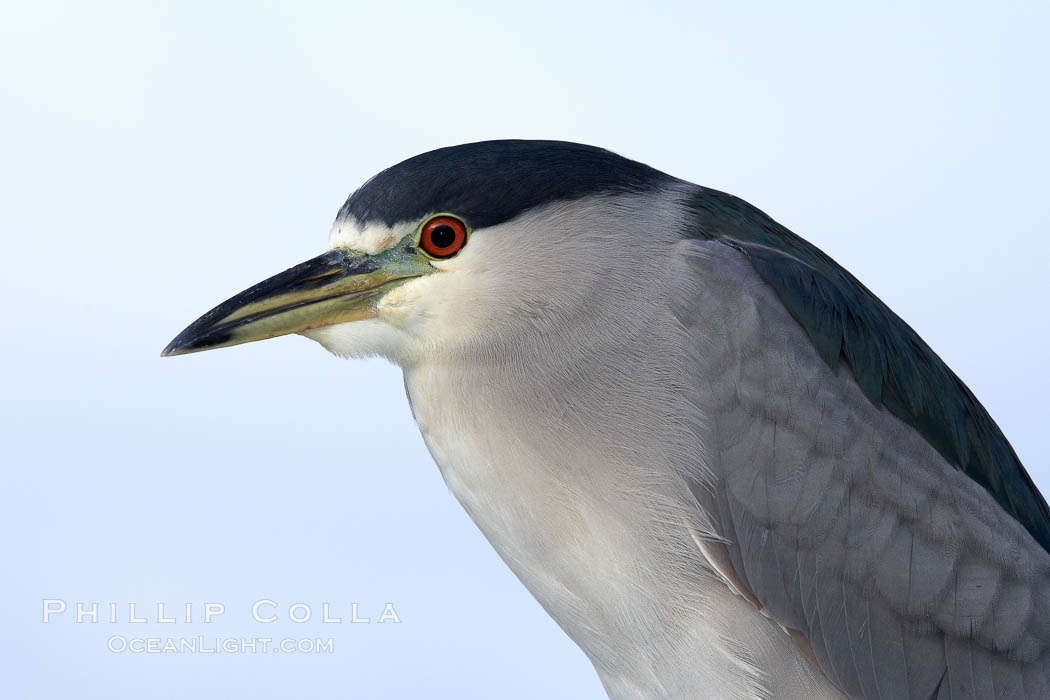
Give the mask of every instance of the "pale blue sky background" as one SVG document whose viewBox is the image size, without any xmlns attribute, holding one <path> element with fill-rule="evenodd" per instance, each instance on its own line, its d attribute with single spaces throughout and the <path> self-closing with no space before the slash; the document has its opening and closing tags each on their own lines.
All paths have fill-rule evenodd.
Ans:
<svg viewBox="0 0 1050 700">
<path fill-rule="evenodd" d="M 234 292 L 323 250 L 330 221 L 348 193 L 379 169 L 433 147 L 493 137 L 561 138 L 605 146 L 684 178 L 739 194 L 831 253 L 911 323 L 967 382 L 996 418 L 1045 493 L 1050 490 L 1045 397 L 1050 245 L 1046 208 L 1050 166 L 1050 14 L 1045 3 L 674 3 L 642 9 L 643 4 L 347 3 L 3 3 L 0 10 L 0 181 L 3 248 L 0 397 L 0 562 L 0 673 L 3 697 L 394 698 L 599 698 L 602 690 L 588 662 L 509 573 L 446 490 L 410 419 L 398 371 L 382 362 L 346 363 L 299 337 L 162 361 L 158 351 L 187 323 Z M 335 637 L 331 655 L 130 655 L 105 650 L 112 635 Z M 42 598 L 143 604 L 168 604 L 225 602 L 228 612 L 214 624 L 76 625 L 67 616 L 41 624 Z M 249 605 L 260 597 L 342 612 L 356 601 L 365 615 L 394 602 L 401 625 L 251 623 Z"/>
</svg>

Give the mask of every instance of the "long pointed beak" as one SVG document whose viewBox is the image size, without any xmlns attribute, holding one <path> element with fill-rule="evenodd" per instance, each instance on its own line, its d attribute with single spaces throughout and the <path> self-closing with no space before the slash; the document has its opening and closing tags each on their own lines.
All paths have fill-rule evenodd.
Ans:
<svg viewBox="0 0 1050 700">
<path fill-rule="evenodd" d="M 162 356 L 178 355 L 246 343 L 331 325 L 375 317 L 378 299 L 393 287 L 429 271 L 417 255 L 391 250 L 375 256 L 355 256 L 344 249 L 336 249 L 293 267 L 242 292 L 212 309 L 188 326 L 161 352 Z"/>
</svg>

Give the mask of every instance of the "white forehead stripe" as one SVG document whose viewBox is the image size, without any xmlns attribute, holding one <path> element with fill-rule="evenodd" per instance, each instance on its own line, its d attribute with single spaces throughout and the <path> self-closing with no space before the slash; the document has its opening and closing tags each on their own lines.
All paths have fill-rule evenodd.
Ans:
<svg viewBox="0 0 1050 700">
<path fill-rule="evenodd" d="M 373 223 L 363 226 L 353 216 L 335 221 L 329 235 L 329 249 L 341 248 L 349 248 L 355 251 L 369 255 L 375 255 L 390 248 L 408 234 L 412 228 L 409 224 L 396 224 L 392 228 L 379 223 Z"/>
</svg>

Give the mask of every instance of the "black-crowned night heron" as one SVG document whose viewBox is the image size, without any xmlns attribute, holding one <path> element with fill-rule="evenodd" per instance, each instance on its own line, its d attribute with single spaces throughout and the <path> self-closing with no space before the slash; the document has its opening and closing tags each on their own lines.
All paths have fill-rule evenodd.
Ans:
<svg viewBox="0 0 1050 700">
<path fill-rule="evenodd" d="M 601 149 L 558 141 L 493 141 L 443 149 L 417 156 L 378 174 L 345 202 L 330 234 L 330 251 L 265 281 L 213 309 L 176 337 L 164 354 L 180 354 L 300 332 L 342 356 L 382 355 L 401 367 L 415 420 L 449 487 L 516 575 L 590 658 L 612 698 L 751 697 L 1050 698 L 1050 512 L 1005 437 L 975 397 L 914 331 L 837 263 L 741 199 L 685 182 Z"/>
</svg>

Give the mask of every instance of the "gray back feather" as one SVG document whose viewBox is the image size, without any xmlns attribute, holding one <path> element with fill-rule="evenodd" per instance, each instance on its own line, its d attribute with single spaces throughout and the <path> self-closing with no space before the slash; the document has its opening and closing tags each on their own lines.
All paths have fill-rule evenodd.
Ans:
<svg viewBox="0 0 1050 700">
<path fill-rule="evenodd" d="M 871 309 L 861 302 L 873 296 L 833 263 L 792 236 L 781 253 L 769 244 L 776 227 L 756 236 L 728 238 L 732 226 L 773 225 L 752 210 L 728 202 L 737 221 L 722 221 L 725 211 L 708 214 L 703 235 L 682 243 L 676 315 L 685 327 L 695 329 L 696 411 L 705 418 L 702 438 L 715 486 L 692 490 L 701 510 L 713 515 L 737 574 L 773 618 L 807 638 L 821 669 L 851 697 L 1045 698 L 1050 650 L 1050 556 L 1016 515 L 1017 508 L 963 470 L 887 396 L 913 391 L 921 398 L 911 400 L 929 421 L 936 410 L 963 411 L 967 421 L 987 420 L 986 433 L 967 426 L 966 435 L 997 436 L 1010 456 L 997 483 L 1027 479 L 1001 434 L 965 388 L 907 327 L 881 304 Z M 908 387 L 897 367 L 905 365 L 922 387 Z M 804 312 L 820 300 L 836 310 Z M 1030 500 L 1043 501 L 1032 488 Z"/>
<path fill-rule="evenodd" d="M 793 317 L 802 325 L 821 357 L 834 369 L 844 360 L 867 398 L 912 426 L 950 462 L 987 490 L 1009 514 L 1019 521 L 1045 549 L 1050 551 L 1050 510 L 999 428 L 967 387 L 913 330 L 855 278 L 819 250 L 744 201 L 722 192 L 701 188 L 689 203 L 695 218 L 690 232 L 698 237 L 726 242 L 742 250 L 761 277 L 772 286 Z"/>
</svg>

